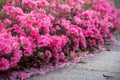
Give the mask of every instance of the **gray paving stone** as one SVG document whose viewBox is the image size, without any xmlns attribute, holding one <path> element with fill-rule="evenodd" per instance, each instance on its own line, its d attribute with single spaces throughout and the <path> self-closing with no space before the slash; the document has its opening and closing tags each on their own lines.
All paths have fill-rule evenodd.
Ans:
<svg viewBox="0 0 120 80">
<path fill-rule="evenodd" d="M 100 54 L 90 58 L 83 60 L 83 61 L 87 63 L 85 64 L 80 63 L 69 66 L 64 67 L 66 68 L 57 69 L 53 71 L 51 71 L 44 75 L 37 75 L 28 79 L 29 80 L 120 80 L 120 46 L 107 46 L 112 50 L 110 51 L 105 51 L 100 53 Z"/>
<path fill-rule="evenodd" d="M 63 70 L 59 69 L 56 71 L 52 72 L 49 72 L 48 74 L 41 76 L 36 76 L 28 80 L 120 80 L 120 75 L 119 77 L 120 74 L 116 73 L 104 72 L 94 71 L 84 70 L 78 69 L 64 68 L 65 69 L 61 69 Z M 57 72 L 59 70 L 60 70 L 62 71 L 58 72 Z M 107 79 L 108 78 L 110 79 Z"/>
<path fill-rule="evenodd" d="M 105 72 L 111 72 L 120 73 L 120 58 L 119 60 L 120 56 L 120 53 L 119 52 L 115 52 L 109 51 L 111 52 L 105 51 L 107 52 L 102 53 L 99 55 L 89 59 L 83 61 L 87 62 L 87 64 L 77 64 L 77 66 L 75 68 L 85 69 L 90 70 L 95 70 Z"/>
</svg>

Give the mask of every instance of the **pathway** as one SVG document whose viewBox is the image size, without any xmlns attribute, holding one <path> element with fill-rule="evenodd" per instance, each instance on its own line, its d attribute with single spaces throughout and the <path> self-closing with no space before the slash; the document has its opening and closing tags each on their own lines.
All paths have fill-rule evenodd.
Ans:
<svg viewBox="0 0 120 80">
<path fill-rule="evenodd" d="M 51 71 L 44 75 L 38 75 L 33 77 L 27 80 L 120 80 L 120 41 L 118 45 L 118 43 L 116 43 L 117 45 L 108 46 L 110 49 L 110 51 L 106 51 L 102 52 L 98 55 L 84 60 L 84 62 L 87 62 L 85 63 L 80 63 L 73 65 L 69 66 L 65 66 L 67 67 L 61 69 L 57 69 L 53 71 Z"/>
</svg>

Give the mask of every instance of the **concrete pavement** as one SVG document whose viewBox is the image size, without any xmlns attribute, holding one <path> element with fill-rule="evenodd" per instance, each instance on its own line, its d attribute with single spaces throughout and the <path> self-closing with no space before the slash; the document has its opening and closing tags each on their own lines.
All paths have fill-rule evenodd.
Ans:
<svg viewBox="0 0 120 80">
<path fill-rule="evenodd" d="M 120 45 L 118 44 L 116 45 L 107 46 L 112 50 L 110 51 L 104 51 L 100 53 L 100 54 L 90 58 L 83 60 L 85 63 L 80 63 L 69 66 L 64 67 L 66 68 L 57 69 L 53 71 L 51 71 L 44 75 L 38 75 L 28 79 L 29 80 L 120 80 Z"/>
</svg>

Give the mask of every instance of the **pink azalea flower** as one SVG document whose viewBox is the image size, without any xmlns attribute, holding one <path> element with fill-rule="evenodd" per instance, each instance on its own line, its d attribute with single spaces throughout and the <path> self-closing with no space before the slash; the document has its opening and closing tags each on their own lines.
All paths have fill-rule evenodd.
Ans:
<svg viewBox="0 0 120 80">
<path fill-rule="evenodd" d="M 9 69 L 9 61 L 7 59 L 3 58 L 1 58 L 0 61 L 0 71 L 3 71 Z"/>
<path fill-rule="evenodd" d="M 11 20 L 7 19 L 5 19 L 4 22 L 4 24 L 10 25 L 11 24 Z"/>
</svg>

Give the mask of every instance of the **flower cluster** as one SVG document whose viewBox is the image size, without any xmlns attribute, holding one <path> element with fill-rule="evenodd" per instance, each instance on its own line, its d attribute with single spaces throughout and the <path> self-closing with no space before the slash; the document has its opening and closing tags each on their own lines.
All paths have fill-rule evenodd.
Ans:
<svg viewBox="0 0 120 80">
<path fill-rule="evenodd" d="M 94 48 L 98 48 L 100 44 L 104 44 L 104 39 L 107 38 L 111 38 L 112 35 L 114 31 L 118 30 L 120 27 L 120 10 L 116 8 L 115 7 L 113 3 L 108 1 L 109 0 L 5 0 L 4 4 L 0 8 L 0 72 L 3 72 L 7 70 L 16 69 L 25 67 L 26 68 L 34 67 L 38 68 L 44 65 L 49 63 L 56 64 L 59 62 L 65 62 L 71 59 L 71 57 L 75 56 L 77 54 L 72 54 L 78 51 L 89 51 L 93 49 Z"/>
</svg>

